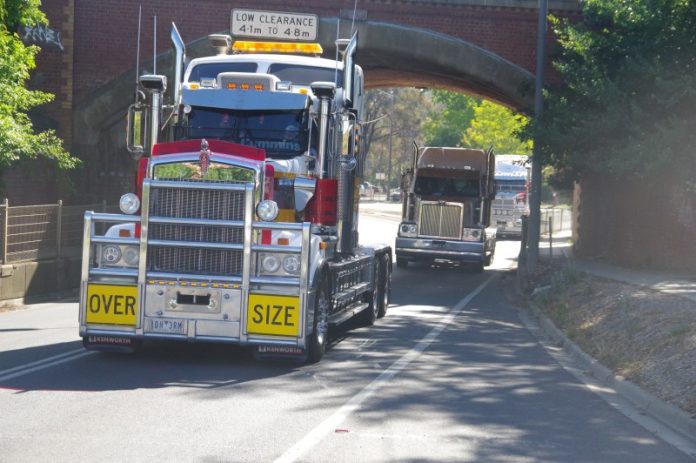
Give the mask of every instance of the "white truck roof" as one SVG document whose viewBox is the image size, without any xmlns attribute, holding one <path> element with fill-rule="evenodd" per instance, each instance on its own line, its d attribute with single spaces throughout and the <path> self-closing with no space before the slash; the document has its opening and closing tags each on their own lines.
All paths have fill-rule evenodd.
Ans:
<svg viewBox="0 0 696 463">
<path fill-rule="evenodd" d="M 189 78 L 192 70 L 195 66 L 200 64 L 223 63 L 256 63 L 258 66 L 256 73 L 268 73 L 269 67 L 273 64 L 291 64 L 318 68 L 343 70 L 343 62 L 324 58 L 307 56 L 276 54 L 237 54 L 235 55 L 220 55 L 197 58 L 192 60 L 186 70 L 184 77 L 184 82 L 189 82 Z"/>
</svg>

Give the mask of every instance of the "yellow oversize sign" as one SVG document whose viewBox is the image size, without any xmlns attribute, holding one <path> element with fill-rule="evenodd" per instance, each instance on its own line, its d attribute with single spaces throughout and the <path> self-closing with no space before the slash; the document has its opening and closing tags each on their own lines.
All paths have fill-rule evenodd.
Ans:
<svg viewBox="0 0 696 463">
<path fill-rule="evenodd" d="M 260 334 L 294 336 L 298 336 L 300 320 L 299 316 L 300 308 L 300 301 L 299 297 L 254 294 L 250 294 L 247 313 L 247 331 L 251 334 Z"/>
<path fill-rule="evenodd" d="M 104 285 L 88 284 L 86 303 L 86 323 L 92 323 L 125 325 L 136 325 L 137 303 L 137 286 Z"/>
</svg>

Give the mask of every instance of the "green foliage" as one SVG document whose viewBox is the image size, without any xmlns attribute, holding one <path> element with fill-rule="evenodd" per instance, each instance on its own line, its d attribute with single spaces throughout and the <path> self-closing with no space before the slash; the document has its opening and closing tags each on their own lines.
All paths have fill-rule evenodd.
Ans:
<svg viewBox="0 0 696 463">
<path fill-rule="evenodd" d="M 480 100 L 474 97 L 463 94 L 436 89 L 433 93 L 433 101 L 436 105 L 435 110 L 429 115 L 428 119 L 423 125 L 425 141 L 425 146 L 460 146 L 464 132 L 470 125 L 475 116 L 474 111 Z"/>
<path fill-rule="evenodd" d="M 40 156 L 54 160 L 61 169 L 75 167 L 78 161 L 65 151 L 60 140 L 52 130 L 36 133 L 30 119 L 27 114 L 30 109 L 53 100 L 53 95 L 44 92 L 28 90 L 25 85 L 30 76 L 30 72 L 35 66 L 35 57 L 40 49 L 35 46 L 26 46 L 21 41 L 18 32 L 20 27 L 47 23 L 46 17 L 39 9 L 41 2 L 37 0 L 0 0 L 0 168 L 11 165 L 22 159 L 32 159 Z"/>
<path fill-rule="evenodd" d="M 531 143 L 520 139 L 520 133 L 527 123 L 527 118 L 522 115 L 515 114 L 507 108 L 493 102 L 479 99 L 468 95 L 441 90 L 437 90 L 432 93 L 436 107 L 424 124 L 424 133 L 426 146 L 465 146 L 481 148 L 487 148 L 492 145 L 496 153 L 529 154 L 531 149 Z"/>
<path fill-rule="evenodd" d="M 554 168 L 558 176 L 570 181 L 586 170 L 643 176 L 665 170 L 671 165 L 690 166 L 693 162 L 692 150 L 696 143 L 694 109 L 696 105 L 696 6 L 693 0 L 586 0 L 583 4 L 583 21 L 577 24 L 553 18 L 551 23 L 561 47 L 553 65 L 561 76 L 562 84 L 548 89 L 543 116 L 529 131 L 536 136 L 546 159 Z"/>
<path fill-rule="evenodd" d="M 531 154 L 531 140 L 521 140 L 518 135 L 527 123 L 527 118 L 523 115 L 514 113 L 504 106 L 488 101 L 483 101 L 474 107 L 474 117 L 469 128 L 467 128 L 461 141 L 464 146 L 483 148 L 493 146 L 495 152 L 501 154 Z"/>
</svg>

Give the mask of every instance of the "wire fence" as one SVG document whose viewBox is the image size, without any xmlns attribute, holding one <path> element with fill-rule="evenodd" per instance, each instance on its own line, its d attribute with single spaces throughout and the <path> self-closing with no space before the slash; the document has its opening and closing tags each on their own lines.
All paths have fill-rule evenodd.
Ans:
<svg viewBox="0 0 696 463">
<path fill-rule="evenodd" d="M 81 253 L 83 229 L 83 220 L 84 212 L 88 210 L 103 212 L 115 212 L 115 206 L 108 206 L 105 202 L 85 205 L 64 206 L 61 200 L 54 204 L 22 206 L 11 206 L 6 198 L 0 205 L 0 241 L 2 245 L 0 259 L 3 264 L 52 259 L 67 257 L 78 257 Z"/>
<path fill-rule="evenodd" d="M 540 220 L 541 226 L 540 233 L 543 235 L 547 235 L 571 230 L 572 226 L 572 209 L 565 207 L 553 207 L 549 208 L 542 208 L 540 211 Z"/>
</svg>

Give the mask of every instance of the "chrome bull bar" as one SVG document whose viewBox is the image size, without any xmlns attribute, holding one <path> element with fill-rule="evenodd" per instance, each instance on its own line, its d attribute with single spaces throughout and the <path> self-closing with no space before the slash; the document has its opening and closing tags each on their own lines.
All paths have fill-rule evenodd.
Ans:
<svg viewBox="0 0 696 463">
<path fill-rule="evenodd" d="M 88 211 L 84 213 L 83 244 L 81 279 L 82 294 L 86 293 L 87 284 L 96 277 L 121 279 L 130 278 L 137 282 L 140 301 L 145 301 L 146 283 L 151 280 L 200 281 L 238 284 L 242 293 L 242 309 L 246 308 L 250 292 L 264 286 L 296 288 L 299 295 L 304 323 L 299 335 L 302 346 L 309 315 L 307 308 L 310 274 L 311 224 L 254 221 L 254 187 L 253 183 L 227 184 L 211 184 L 192 182 L 161 181 L 146 179 L 143 183 L 141 215 L 111 214 Z M 245 196 L 244 220 L 216 220 L 196 218 L 174 218 L 149 215 L 150 189 L 159 188 L 243 191 Z M 243 253 L 241 275 L 213 275 L 148 271 L 148 248 L 153 246 L 219 250 L 237 250 Z M 149 224 L 194 225 L 212 227 L 238 228 L 243 230 L 243 243 L 196 242 L 171 239 L 165 240 L 148 238 Z M 300 273 L 299 277 L 277 276 L 257 276 L 252 274 L 254 260 L 258 252 L 280 252 L 300 255 Z M 122 267 L 98 268 L 92 257 L 97 244 L 139 246 L 139 263 L 137 269 Z M 256 244 L 254 233 L 259 230 L 301 231 L 301 246 L 293 246 L 266 244 Z M 111 224 L 140 223 L 140 237 L 109 237 L 96 234 L 96 224 Z M 142 334 L 144 310 L 140 310 L 136 327 L 136 334 Z M 240 340 L 245 343 L 263 343 L 269 339 L 249 339 L 245 333 Z M 241 310 L 240 324 L 246 327 L 246 310 Z M 81 312 L 80 325 L 84 323 Z"/>
</svg>

